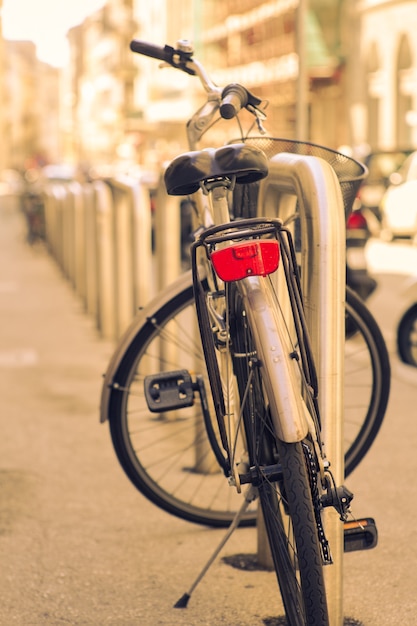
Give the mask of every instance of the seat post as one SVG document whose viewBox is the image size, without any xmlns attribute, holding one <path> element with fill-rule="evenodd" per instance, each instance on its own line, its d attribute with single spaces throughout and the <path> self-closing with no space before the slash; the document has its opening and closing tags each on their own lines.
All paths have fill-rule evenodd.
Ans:
<svg viewBox="0 0 417 626">
<path fill-rule="evenodd" d="M 235 183 L 235 177 L 225 177 L 223 178 L 217 178 L 214 180 L 203 181 L 201 185 L 204 193 L 208 195 L 213 217 L 213 221 L 215 225 L 224 224 L 230 222 L 230 216 L 228 200 L 228 194 L 229 190 L 233 190 Z"/>
</svg>

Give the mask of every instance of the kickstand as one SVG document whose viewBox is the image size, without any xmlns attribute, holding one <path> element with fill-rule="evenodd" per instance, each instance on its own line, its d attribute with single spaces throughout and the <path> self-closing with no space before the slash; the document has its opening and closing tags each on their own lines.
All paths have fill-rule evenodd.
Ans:
<svg viewBox="0 0 417 626">
<path fill-rule="evenodd" d="M 251 502 L 257 498 L 257 490 L 251 484 L 244 497 L 244 501 L 241 507 L 237 512 L 226 533 L 220 543 L 191 586 L 188 592 L 184 593 L 182 597 L 178 600 L 174 606 L 174 608 L 186 608 L 191 595 L 206 573 L 222 549 L 238 526 L 241 519 Z"/>
</svg>

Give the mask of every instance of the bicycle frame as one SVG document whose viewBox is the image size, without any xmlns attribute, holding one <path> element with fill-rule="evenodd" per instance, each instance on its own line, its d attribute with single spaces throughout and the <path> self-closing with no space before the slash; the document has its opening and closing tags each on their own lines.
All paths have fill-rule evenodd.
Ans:
<svg viewBox="0 0 417 626">
<path fill-rule="evenodd" d="M 318 159 L 296 155 L 281 154 L 272 160 L 272 171 L 279 171 L 277 185 L 279 193 L 296 195 L 300 203 L 302 229 L 306 234 L 302 256 L 303 289 L 308 327 L 318 329 L 312 339 L 313 354 L 318 363 L 318 377 L 325 390 L 320 405 L 323 409 L 326 440 L 332 442 L 326 448 L 335 466 L 337 481 L 343 478 L 343 461 L 341 431 L 343 362 L 342 351 L 343 324 L 338 323 L 343 316 L 345 264 L 342 251 L 344 246 L 343 202 L 337 177 L 332 167 Z M 193 50 L 189 43 L 181 40 L 175 50 L 169 46 L 163 48 L 135 40 L 131 45 L 132 50 L 163 61 L 164 66 L 171 66 L 198 77 L 207 95 L 207 101 L 192 117 L 187 124 L 187 133 L 189 148 L 195 151 L 200 140 L 213 123 L 216 113 L 227 119 L 237 116 L 240 109 L 244 107 L 253 114 L 260 133 L 265 134 L 262 124 L 265 115 L 259 99 L 239 85 L 230 85 L 222 89 L 215 85 L 200 62 L 192 58 Z M 209 192 L 204 188 L 193 194 L 200 228 L 205 229 L 221 224 L 227 224 L 230 218 L 226 195 L 216 187 Z M 299 417 L 294 427 L 289 427 L 292 417 L 281 418 L 283 407 L 275 425 L 283 438 L 296 439 L 307 430 L 303 417 Z M 243 279 L 242 293 L 250 307 L 256 293 L 259 299 L 262 291 L 252 285 L 251 279 Z M 285 346 L 283 337 L 258 336 L 259 343 L 265 339 L 267 345 L 276 341 Z M 261 324 L 266 321 L 254 313 L 253 321 L 258 333 Z M 222 108 L 226 100 L 233 110 L 232 114 L 223 115 Z M 260 197 L 259 204 L 265 203 L 269 178 Z M 335 350 L 324 339 L 328 331 L 332 338 L 332 346 L 338 346 Z M 280 203 L 274 203 L 274 212 Z M 332 423 L 338 425 L 333 432 Z M 210 281 L 210 270 L 206 274 Z M 271 365 L 271 374 L 275 371 Z"/>
<path fill-rule="evenodd" d="M 289 340 L 288 327 L 294 322 L 284 321 L 277 311 L 277 304 L 271 283 L 266 276 L 249 276 L 235 282 L 245 304 L 245 308 L 254 336 L 254 341 L 257 351 L 256 357 L 262 365 L 267 383 L 266 393 L 271 402 L 270 410 L 276 433 L 283 442 L 289 443 L 302 442 L 309 432 L 316 447 L 316 453 L 323 463 L 319 426 L 312 418 L 301 395 L 295 392 L 293 377 L 300 379 L 305 373 L 299 363 L 295 348 Z M 224 334 L 224 346 L 228 345 L 227 329 L 222 328 L 227 316 L 226 310 L 214 313 L 207 307 L 206 296 L 200 286 L 199 271 L 197 263 L 197 250 L 201 244 L 198 240 L 193 247 L 193 279 L 200 330 L 222 442 L 229 459 L 230 480 L 240 491 L 240 482 L 237 462 L 232 452 L 237 434 L 239 409 L 231 381 L 231 358 L 227 349 L 217 350 L 217 358 L 210 349 L 212 331 L 207 329 L 221 325 L 220 331 Z M 231 182 L 225 179 L 213 184 L 208 193 L 214 225 L 220 230 L 230 223 L 227 195 Z M 297 330 L 299 350 L 303 351 L 304 341 L 309 345 L 302 355 L 304 371 L 310 367 L 313 388 L 317 386 L 316 376 L 312 360 L 307 329 L 302 322 L 303 339 L 301 339 L 301 328 Z M 224 249 L 238 239 L 248 237 L 253 234 L 249 227 L 260 220 L 244 220 L 241 227 L 233 223 L 236 230 L 232 236 L 219 236 L 218 246 Z M 225 291 L 225 285 L 211 267 L 210 255 L 206 255 L 204 276 L 214 276 L 213 287 L 217 293 Z M 294 315 L 296 308 L 299 316 L 303 316 L 299 281 L 293 289 L 291 307 Z M 286 271 L 287 288 L 291 285 L 289 276 L 297 271 L 294 251 L 288 263 L 292 263 L 291 269 Z M 215 235 L 207 235 L 212 244 Z M 282 229 L 280 221 L 274 228 Z M 215 227 L 207 232 L 216 232 Z"/>
<path fill-rule="evenodd" d="M 261 124 L 265 116 L 263 110 L 259 108 L 261 101 L 240 86 L 231 85 L 222 90 L 214 84 L 202 65 L 192 57 L 192 49 L 187 42 L 179 42 L 177 50 L 165 45 L 164 49 L 142 42 L 132 42 L 132 50 L 164 61 L 164 65 L 169 65 L 198 77 L 207 95 L 207 101 L 193 116 L 187 124 L 187 133 L 189 148 L 195 150 L 201 138 L 211 126 L 217 113 L 228 119 L 236 116 L 239 110 L 244 107 L 253 114 L 260 132 L 265 132 Z M 285 329 L 276 336 L 271 337 L 259 330 L 269 321 L 258 313 L 264 305 L 266 310 L 274 308 L 268 300 L 265 287 L 259 288 L 266 281 L 245 278 L 242 282 L 242 294 L 249 308 L 253 307 L 254 311 L 252 319 L 252 323 L 258 334 L 257 343 L 272 346 L 279 344 L 282 348 L 282 355 L 288 354 L 288 346 L 285 342 Z M 216 184 L 211 189 L 203 182 L 202 187 L 193 197 L 197 211 L 198 223 L 203 230 L 213 226 L 229 223 L 230 219 L 226 190 Z M 289 406 L 276 406 L 274 410 L 277 431 L 284 440 L 298 441 L 309 429 L 305 422 L 304 414 L 308 413 L 300 405 L 300 401 L 289 400 Z M 272 360 L 268 371 L 281 390 L 280 381 L 288 382 L 291 366 L 286 365 L 287 370 L 285 374 L 281 370 L 277 376 L 278 368 L 277 363 L 283 363 L 283 358 L 279 357 L 276 361 Z M 222 108 L 227 99 L 234 112 L 223 116 Z M 214 396 L 220 396 L 221 382 L 217 381 L 214 387 Z M 232 432 L 230 423 L 226 428 L 219 427 L 225 439 L 225 431 Z M 309 280 L 310 272 L 303 272 L 303 278 Z M 315 195 L 314 182 L 308 195 Z M 313 272 L 317 272 L 316 263 L 313 258 Z M 282 397 L 286 397 L 284 383 L 282 389 Z M 303 181 L 297 181 L 299 185 L 298 190 L 302 189 Z M 311 308 L 312 303 L 307 298 L 307 307 Z M 261 308 L 259 301 L 262 297 L 264 301 Z M 232 392 L 226 391 L 227 399 Z M 294 415 L 298 416 L 292 426 Z M 324 217 L 316 213 L 320 220 Z M 210 281 L 210 271 L 206 272 Z M 333 172 L 334 181 L 338 184 Z M 336 206 L 340 199 L 336 198 Z M 218 419 L 221 412 L 219 408 Z"/>
</svg>

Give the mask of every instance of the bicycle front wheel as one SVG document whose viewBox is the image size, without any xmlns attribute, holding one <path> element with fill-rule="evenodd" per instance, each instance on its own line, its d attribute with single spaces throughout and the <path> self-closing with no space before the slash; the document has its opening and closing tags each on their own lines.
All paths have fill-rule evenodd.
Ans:
<svg viewBox="0 0 417 626">
<path fill-rule="evenodd" d="M 307 443 L 288 444 L 277 442 L 278 457 L 280 461 L 283 474 L 282 484 L 274 484 L 265 479 L 258 489 L 265 526 L 283 603 L 289 626 L 328 626 L 328 613 L 321 550 L 318 537 L 311 491 L 310 472 L 306 455 L 308 447 Z"/>
<path fill-rule="evenodd" d="M 241 404 L 240 409 L 244 425 L 253 485 L 257 487 L 273 562 L 289 626 L 328 626 L 327 602 L 323 571 L 323 549 L 319 537 L 322 526 L 320 512 L 321 508 L 319 492 L 320 480 L 314 447 L 307 439 L 303 442 L 285 443 L 277 437 L 271 408 L 276 405 L 274 394 L 280 394 L 281 378 L 285 380 L 285 394 L 300 396 L 299 408 L 303 413 L 308 410 L 303 400 L 309 392 L 298 373 L 296 361 L 290 357 L 285 341 L 280 349 L 282 334 L 275 325 L 278 323 L 265 297 L 264 306 L 259 306 L 261 299 L 254 305 L 255 315 L 251 309 L 250 298 L 243 297 L 237 287 L 231 299 L 230 328 L 234 368 L 237 379 Z M 251 332 L 262 322 L 271 329 L 277 328 L 274 344 L 276 358 L 289 373 L 285 377 L 277 376 L 276 385 L 266 379 L 270 371 L 266 363 L 271 344 L 264 346 L 257 331 Z M 314 404 L 306 400 L 312 410 Z"/>
</svg>

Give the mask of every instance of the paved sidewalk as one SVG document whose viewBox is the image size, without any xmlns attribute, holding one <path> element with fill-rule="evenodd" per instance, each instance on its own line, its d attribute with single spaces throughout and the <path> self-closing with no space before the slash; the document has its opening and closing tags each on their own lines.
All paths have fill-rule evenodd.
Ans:
<svg viewBox="0 0 417 626">
<path fill-rule="evenodd" d="M 65 624 L 103 626 L 207 625 L 246 625 L 264 624 L 261 618 L 281 614 L 274 576 L 270 573 L 240 572 L 220 562 L 216 562 L 185 610 L 172 609 L 173 604 L 186 591 L 224 532 L 195 526 L 167 515 L 151 504 L 136 491 L 120 469 L 111 445 L 107 425 L 99 425 L 98 407 L 102 377 L 114 346 L 101 340 L 63 276 L 43 248 L 26 244 L 24 224 L 19 213 L 0 206 L 0 596 L 0 626 L 37 626 Z M 225 553 L 256 552 L 256 534 L 252 529 L 237 532 Z M 268 591 L 268 603 L 261 594 L 262 584 Z"/>
<path fill-rule="evenodd" d="M 186 591 L 224 532 L 195 526 L 161 512 L 134 489 L 120 469 L 112 448 L 107 426 L 99 424 L 98 409 L 101 380 L 113 346 L 101 340 L 63 276 L 42 247 L 27 246 L 20 213 L 0 205 L 0 626 L 53 626 L 61 624 L 99 626 L 255 626 L 283 624 L 282 609 L 273 573 L 235 570 L 218 559 L 195 592 L 186 610 L 172 609 L 172 605 Z M 394 385 L 393 407 L 380 439 L 348 486 L 358 493 L 358 515 L 375 515 L 381 527 L 381 546 L 374 552 L 346 555 L 345 613 L 368 626 L 416 625 L 416 585 L 413 573 L 417 556 L 414 538 L 415 486 L 415 461 L 410 460 L 417 434 L 417 427 L 405 434 L 406 424 L 415 423 L 416 392 L 413 406 L 408 406 L 415 384 L 403 380 Z M 237 530 L 222 554 L 256 553 L 256 531 Z"/>
</svg>

